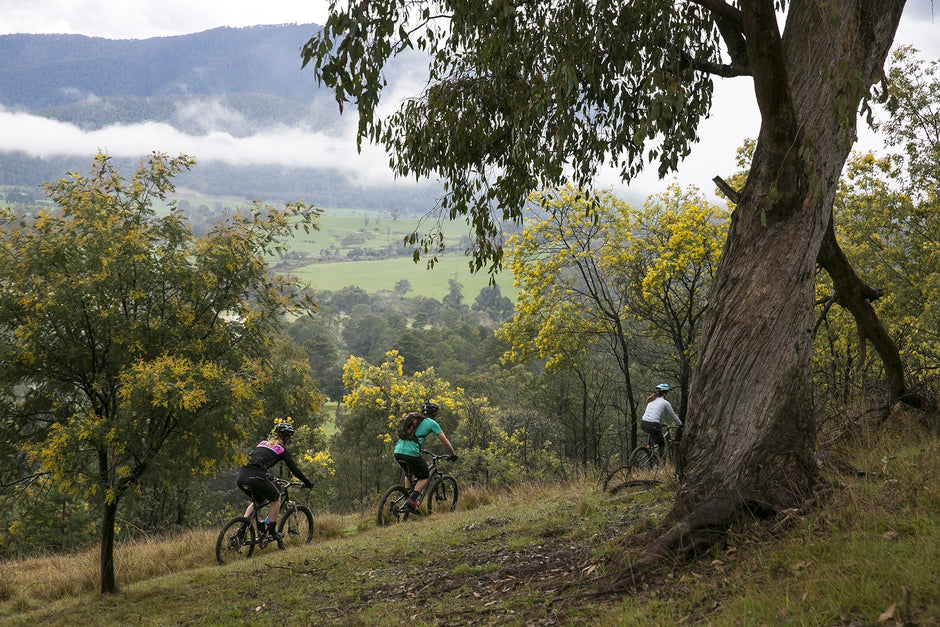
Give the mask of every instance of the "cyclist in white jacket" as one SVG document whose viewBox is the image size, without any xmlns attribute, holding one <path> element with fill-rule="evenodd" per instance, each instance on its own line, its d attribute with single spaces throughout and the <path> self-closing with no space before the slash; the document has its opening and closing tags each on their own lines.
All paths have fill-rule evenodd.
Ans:
<svg viewBox="0 0 940 627">
<path fill-rule="evenodd" d="M 679 428 L 683 424 L 667 399 L 670 389 L 668 384 L 663 383 L 656 386 L 654 393 L 647 398 L 647 405 L 640 424 L 641 430 L 647 433 L 657 445 L 659 456 L 663 457 L 665 450 L 665 441 L 662 430 L 661 419 L 664 414 L 668 414 Z"/>
</svg>

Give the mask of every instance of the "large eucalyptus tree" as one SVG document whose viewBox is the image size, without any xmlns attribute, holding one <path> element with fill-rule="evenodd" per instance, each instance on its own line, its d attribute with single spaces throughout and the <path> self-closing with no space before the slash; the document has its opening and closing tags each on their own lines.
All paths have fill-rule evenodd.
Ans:
<svg viewBox="0 0 940 627">
<path fill-rule="evenodd" d="M 704 320 L 697 368 L 692 379 L 682 486 L 672 517 L 718 511 L 711 523 L 721 526 L 723 514 L 746 502 L 771 510 L 798 504 L 817 487 L 811 378 L 814 285 L 817 257 L 825 245 L 827 265 L 847 269 L 831 234 L 832 204 L 840 174 L 854 140 L 858 109 L 880 77 L 905 4 L 904 0 L 631 0 L 372 0 L 332 6 L 325 27 L 303 47 L 303 58 L 343 104 L 352 100 L 359 112 L 359 138 L 386 145 L 394 169 L 403 176 L 440 176 L 447 186 L 441 209 L 450 218 L 464 216 L 476 228 L 476 265 L 500 261 L 499 220 L 520 219 L 527 192 L 573 180 L 577 186 L 588 187 L 602 164 L 614 164 L 628 181 L 650 161 L 664 175 L 686 156 L 706 115 L 735 117 L 736 111 L 712 111 L 713 78 L 750 77 L 761 120 L 751 169 L 738 200 Z M 390 59 L 414 48 L 429 55 L 427 88 L 384 118 L 378 108 Z"/>
</svg>

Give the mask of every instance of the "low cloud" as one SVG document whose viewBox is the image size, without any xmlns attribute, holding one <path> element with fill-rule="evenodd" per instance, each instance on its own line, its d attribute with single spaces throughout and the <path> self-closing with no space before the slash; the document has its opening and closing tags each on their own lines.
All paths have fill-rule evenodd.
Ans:
<svg viewBox="0 0 940 627">
<path fill-rule="evenodd" d="M 13 112 L 0 107 L 0 151 L 21 151 L 35 157 L 72 156 L 90 157 L 100 149 L 115 157 L 138 158 L 156 151 L 174 155 L 182 153 L 194 156 L 199 163 L 218 162 L 239 166 L 252 165 L 280 165 L 288 167 L 335 170 L 347 174 L 352 181 L 365 186 L 389 183 L 396 180 L 388 165 L 388 156 L 379 148 L 364 144 L 361 154 L 356 151 L 355 132 L 352 121 L 343 124 L 338 132 L 328 133 L 308 129 L 273 127 L 237 137 L 228 132 L 217 130 L 223 121 L 227 125 L 237 121 L 238 114 L 218 105 L 207 108 L 200 106 L 198 119 L 204 132 L 199 134 L 185 134 L 167 123 L 147 122 L 124 125 L 112 125 L 96 130 L 84 130 L 72 124 L 21 112 Z M 183 106 L 177 113 L 180 119 L 194 119 L 195 112 Z"/>
</svg>

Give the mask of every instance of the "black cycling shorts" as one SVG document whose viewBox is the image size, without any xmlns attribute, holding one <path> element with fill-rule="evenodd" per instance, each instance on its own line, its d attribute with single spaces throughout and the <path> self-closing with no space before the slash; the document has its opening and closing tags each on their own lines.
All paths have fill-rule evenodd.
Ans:
<svg viewBox="0 0 940 627">
<path fill-rule="evenodd" d="M 395 453 L 394 457 L 405 472 L 407 477 L 413 475 L 417 480 L 429 479 L 429 469 L 427 463 L 423 457 L 419 456 L 418 457 Z"/>
<path fill-rule="evenodd" d="M 649 434 L 655 444 L 659 446 L 665 446 L 665 440 L 662 429 L 661 423 L 656 423 L 649 421 L 641 421 L 641 430 Z"/>
<path fill-rule="evenodd" d="M 276 501 L 279 497 L 279 490 L 277 486 L 270 478 L 267 472 L 263 469 L 248 466 L 240 468 L 236 477 L 236 486 L 244 492 L 256 502 L 265 501 Z"/>
</svg>

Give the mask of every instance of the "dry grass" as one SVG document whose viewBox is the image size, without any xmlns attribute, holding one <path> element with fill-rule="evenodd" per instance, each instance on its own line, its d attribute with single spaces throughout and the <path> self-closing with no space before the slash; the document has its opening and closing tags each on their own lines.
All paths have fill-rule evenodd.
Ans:
<svg viewBox="0 0 940 627">
<path fill-rule="evenodd" d="M 49 601 L 100 590 L 100 553 L 97 546 L 80 552 L 42 555 L 1 563 L 0 568 L 0 600 L 14 605 L 40 601 Z M 186 531 L 169 537 L 151 538 L 118 545 L 115 551 L 115 575 L 121 585 L 147 580 L 192 568 L 214 564 L 214 557 L 206 547 L 214 546 L 217 530 Z"/>
</svg>

